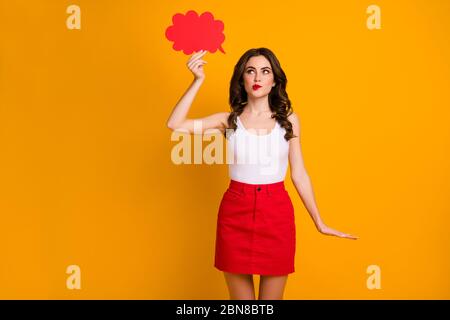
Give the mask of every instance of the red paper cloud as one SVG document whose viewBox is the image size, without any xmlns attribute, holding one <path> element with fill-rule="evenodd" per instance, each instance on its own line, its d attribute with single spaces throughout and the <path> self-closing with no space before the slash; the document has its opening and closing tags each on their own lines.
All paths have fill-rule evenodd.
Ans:
<svg viewBox="0 0 450 320">
<path fill-rule="evenodd" d="M 204 12 L 199 16 L 195 11 L 191 10 L 184 15 L 179 13 L 175 14 L 172 18 L 173 25 L 169 26 L 165 31 L 165 35 L 168 40 L 174 42 L 173 49 L 177 51 L 183 50 L 184 53 L 189 55 L 193 52 L 197 52 L 201 50 L 207 50 L 213 53 L 218 49 L 223 53 L 226 53 L 221 46 L 226 36 L 223 34 L 224 24 L 221 20 L 215 20 L 211 12 Z"/>
</svg>

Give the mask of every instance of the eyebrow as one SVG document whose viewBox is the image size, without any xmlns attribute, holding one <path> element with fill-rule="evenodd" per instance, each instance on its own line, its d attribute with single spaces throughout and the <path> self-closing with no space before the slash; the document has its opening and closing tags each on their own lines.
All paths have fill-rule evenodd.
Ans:
<svg viewBox="0 0 450 320">
<path fill-rule="evenodd" d="M 271 68 L 269 67 L 263 67 L 259 69 L 263 70 L 261 69 L 267 69 L 271 70 Z M 249 66 L 245 69 L 251 69 L 249 68 L 255 69 L 257 69 L 252 66 Z"/>
</svg>

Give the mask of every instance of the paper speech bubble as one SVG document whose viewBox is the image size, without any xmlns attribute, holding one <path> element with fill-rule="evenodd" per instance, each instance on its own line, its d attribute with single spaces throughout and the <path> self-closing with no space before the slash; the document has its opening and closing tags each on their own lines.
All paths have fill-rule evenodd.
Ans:
<svg viewBox="0 0 450 320">
<path fill-rule="evenodd" d="M 226 53 L 221 46 L 226 36 L 223 34 L 224 24 L 221 20 L 214 20 L 214 17 L 211 12 L 204 12 L 199 16 L 194 10 L 190 10 L 184 15 L 179 13 L 175 14 L 172 18 L 173 25 L 169 26 L 165 31 L 165 35 L 168 40 L 174 42 L 173 47 L 175 51 L 183 50 L 184 53 L 188 55 L 193 52 L 197 52 L 201 50 L 207 50 L 212 53 L 216 52 L 218 48 L 222 53 Z"/>
</svg>

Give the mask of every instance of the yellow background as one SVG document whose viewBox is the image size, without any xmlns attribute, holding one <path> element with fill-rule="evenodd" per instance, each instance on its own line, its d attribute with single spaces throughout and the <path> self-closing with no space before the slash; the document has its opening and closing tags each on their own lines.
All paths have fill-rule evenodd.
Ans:
<svg viewBox="0 0 450 320">
<path fill-rule="evenodd" d="M 225 24 L 224 53 L 206 54 L 206 79 L 191 109 L 190 118 L 228 110 L 228 90 L 233 67 L 246 49 L 263 46 L 273 49 L 288 77 L 287 91 L 302 124 L 302 149 L 321 215 L 331 227 L 360 236 L 357 242 L 318 234 L 287 173 L 286 185 L 296 208 L 297 241 L 296 272 L 289 276 L 284 299 L 450 299 L 449 221 L 450 217 L 449 95 L 450 1 L 417 1 L 174 1 L 120 0 L 60 1 L 0 0 L 0 215 L 0 299 L 82 299 L 228 299 L 228 294 L 222 273 L 213 267 L 217 208 L 228 183 L 227 165 L 175 165 L 170 161 L 171 131 L 164 126 L 172 109 L 193 78 L 185 64 L 189 56 L 174 51 L 164 33 L 175 13 L 210 11 Z M 66 289 L 66 267 L 73 264 L 81 266 L 81 290 Z M 367 8 L 371 3 L 381 6 L 381 30 L 366 29 Z M 73 3 L 81 6 L 81 30 L 68 30 L 66 8 Z M 368 290 L 366 268 L 373 264 L 381 267 L 381 290 Z"/>
</svg>

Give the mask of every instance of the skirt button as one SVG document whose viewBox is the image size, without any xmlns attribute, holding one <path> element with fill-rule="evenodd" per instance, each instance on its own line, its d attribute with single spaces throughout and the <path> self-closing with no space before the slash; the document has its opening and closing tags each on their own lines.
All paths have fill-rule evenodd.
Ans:
<svg viewBox="0 0 450 320">
<path fill-rule="evenodd" d="M 259 187 L 258 186 L 257 191 L 260 191 L 262 189 Z"/>
</svg>

